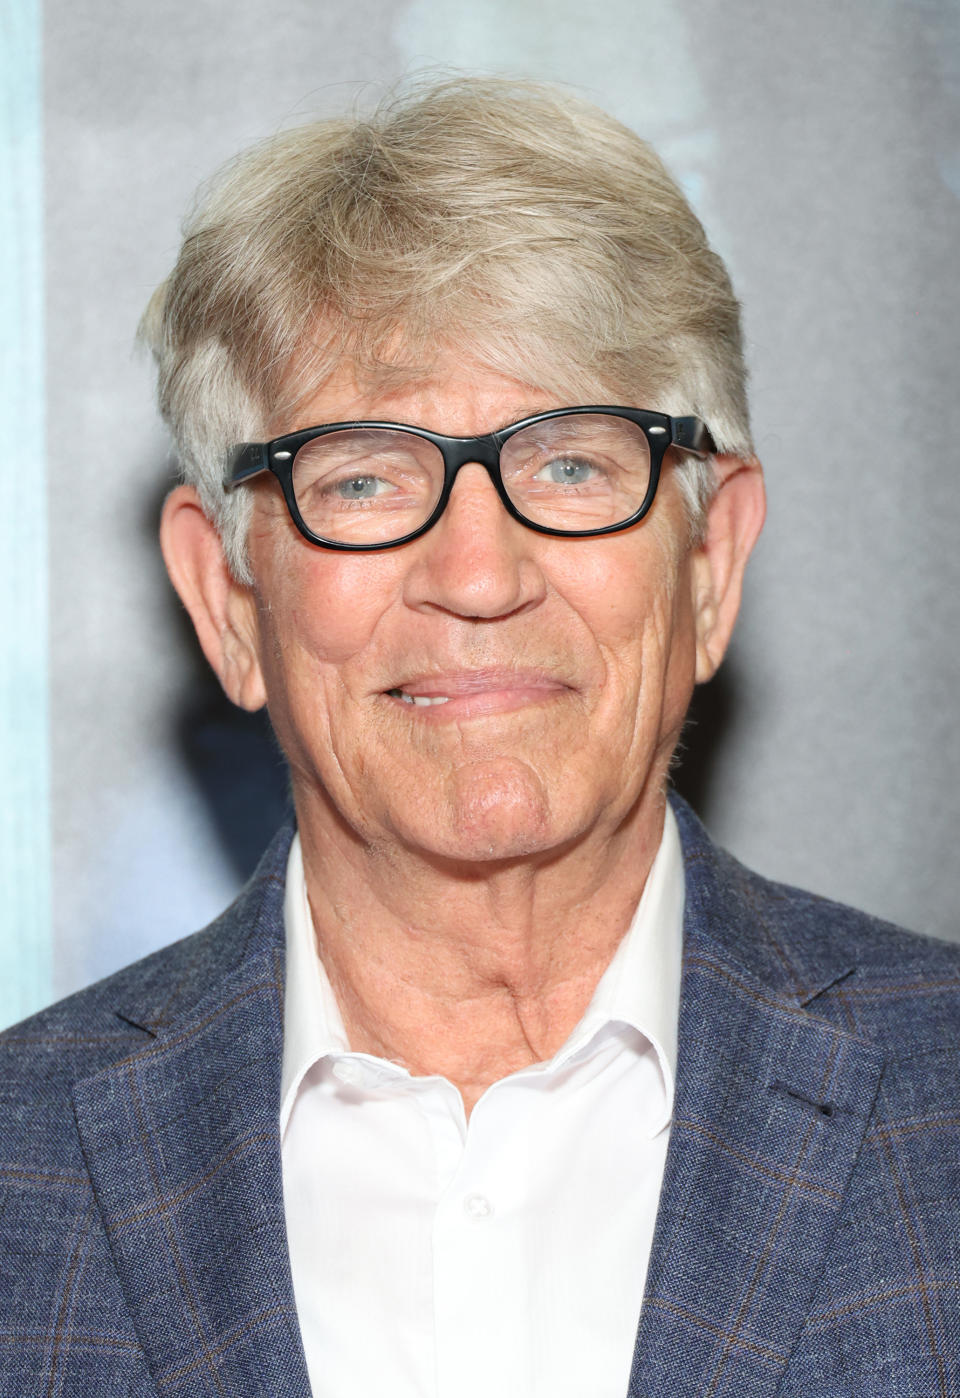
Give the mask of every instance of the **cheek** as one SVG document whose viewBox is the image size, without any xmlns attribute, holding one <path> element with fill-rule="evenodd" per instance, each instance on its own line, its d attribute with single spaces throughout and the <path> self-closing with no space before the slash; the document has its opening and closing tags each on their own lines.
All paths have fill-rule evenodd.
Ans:
<svg viewBox="0 0 960 1398">
<path fill-rule="evenodd" d="M 606 733 L 610 753 L 647 752 L 662 745 L 672 748 L 683 722 L 694 685 L 696 650 L 689 564 L 672 531 L 650 532 L 642 542 L 642 548 L 623 549 L 584 561 L 576 573 L 577 585 L 570 576 L 567 596 L 601 655 L 603 685 L 595 712 L 595 731 Z"/>
<path fill-rule="evenodd" d="M 292 664 L 308 668 L 315 674 L 328 666 L 342 668 L 359 655 L 367 652 L 374 642 L 379 622 L 400 595 L 394 560 L 372 555 L 355 556 L 331 554 L 311 549 L 307 557 L 296 547 L 283 551 L 262 594 L 270 600 L 263 610 L 261 625 L 272 638 L 274 653 L 283 670 Z"/>
<path fill-rule="evenodd" d="M 652 529 L 639 544 L 625 535 L 614 552 L 608 539 L 603 550 L 588 551 L 564 577 L 557 576 L 557 586 L 593 638 L 605 661 L 611 683 L 617 675 L 629 689 L 639 685 L 642 671 L 658 672 L 671 650 L 675 631 L 681 626 L 684 566 L 679 562 L 671 535 L 662 536 Z"/>
</svg>

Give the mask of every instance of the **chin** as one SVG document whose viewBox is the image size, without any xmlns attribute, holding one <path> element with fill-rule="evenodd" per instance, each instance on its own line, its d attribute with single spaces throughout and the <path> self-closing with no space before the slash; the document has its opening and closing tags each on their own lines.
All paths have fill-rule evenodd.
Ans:
<svg viewBox="0 0 960 1398">
<path fill-rule="evenodd" d="M 416 830 L 406 820 L 405 843 L 415 845 L 442 859 L 472 864 L 521 859 L 548 853 L 573 838 L 570 803 L 563 800 L 561 792 L 553 792 L 529 762 L 513 757 L 500 757 L 463 764 L 449 771 L 444 780 L 436 803 L 425 803 L 427 810 L 432 806 L 433 821 L 426 829 L 418 820 Z"/>
</svg>

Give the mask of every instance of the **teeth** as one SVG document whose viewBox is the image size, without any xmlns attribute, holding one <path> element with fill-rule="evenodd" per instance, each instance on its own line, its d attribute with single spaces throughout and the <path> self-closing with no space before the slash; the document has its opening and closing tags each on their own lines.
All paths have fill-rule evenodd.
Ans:
<svg viewBox="0 0 960 1398">
<path fill-rule="evenodd" d="M 447 703 L 449 696 L 432 696 L 412 695 L 397 687 L 388 691 L 389 696 L 399 698 L 411 705 L 424 706 Z"/>
</svg>

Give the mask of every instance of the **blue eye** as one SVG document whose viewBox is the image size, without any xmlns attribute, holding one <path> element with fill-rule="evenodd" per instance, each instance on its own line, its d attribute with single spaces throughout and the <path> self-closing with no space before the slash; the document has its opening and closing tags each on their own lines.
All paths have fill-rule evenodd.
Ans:
<svg viewBox="0 0 960 1398">
<path fill-rule="evenodd" d="M 577 485 L 586 483 L 596 475 L 596 467 L 591 463 L 582 459 L 559 457 L 550 461 L 538 471 L 534 479 L 558 485 Z"/>
<path fill-rule="evenodd" d="M 382 494 L 390 488 L 387 482 L 375 476 L 368 475 L 350 477 L 335 483 L 332 490 L 341 498 L 348 500 L 359 500 L 370 499 Z"/>
</svg>

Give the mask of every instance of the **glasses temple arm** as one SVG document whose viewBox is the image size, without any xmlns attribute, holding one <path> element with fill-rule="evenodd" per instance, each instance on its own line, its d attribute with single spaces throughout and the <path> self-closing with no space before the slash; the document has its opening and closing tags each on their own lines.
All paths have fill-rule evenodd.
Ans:
<svg viewBox="0 0 960 1398">
<path fill-rule="evenodd" d="M 232 491 L 236 486 L 249 478 L 269 469 L 268 450 L 267 444 L 253 443 L 243 443 L 233 448 L 229 453 L 226 473 L 223 484 L 224 491 Z"/>
<path fill-rule="evenodd" d="M 708 428 L 699 418 L 692 416 L 671 418 L 672 438 L 673 445 L 701 457 L 717 453 L 716 444 Z"/>
</svg>

